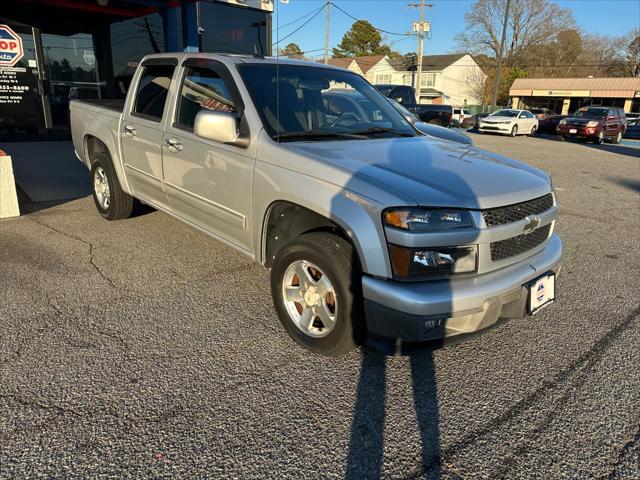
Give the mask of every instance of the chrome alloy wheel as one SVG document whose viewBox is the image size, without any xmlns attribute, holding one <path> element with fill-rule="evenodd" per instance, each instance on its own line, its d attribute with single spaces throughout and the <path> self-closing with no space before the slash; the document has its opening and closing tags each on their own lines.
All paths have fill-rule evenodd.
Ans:
<svg viewBox="0 0 640 480">
<path fill-rule="evenodd" d="M 282 297 L 289 316 L 294 323 L 302 332 L 311 337 L 318 338 L 324 337 L 332 331 L 336 324 L 338 308 L 337 300 L 334 288 L 329 278 L 317 265 L 305 260 L 298 260 L 290 264 L 283 277 L 282 288 Z"/>
<path fill-rule="evenodd" d="M 94 174 L 93 185 L 94 192 L 97 200 L 101 208 L 108 211 L 110 204 L 110 190 L 108 181 L 105 170 L 99 165 L 95 170 Z"/>
</svg>

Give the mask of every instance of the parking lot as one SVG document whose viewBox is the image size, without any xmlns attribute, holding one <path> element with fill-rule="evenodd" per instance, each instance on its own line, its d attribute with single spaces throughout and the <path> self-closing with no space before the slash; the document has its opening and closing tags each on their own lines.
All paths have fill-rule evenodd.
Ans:
<svg viewBox="0 0 640 480">
<path fill-rule="evenodd" d="M 640 478 L 640 259 L 640 150 L 637 142 L 599 146 L 525 137 L 516 138 L 471 134 L 476 145 L 539 166 L 552 174 L 561 206 L 557 229 L 565 243 L 564 267 L 558 282 L 558 302 L 533 317 L 510 320 L 484 334 L 448 348 L 392 358 L 365 348 L 334 360 L 316 356 L 295 345 L 284 333 L 272 308 L 267 270 L 227 247 L 161 213 L 151 211 L 125 221 L 105 222 L 97 213 L 90 196 L 55 206 L 30 205 L 26 217 L 0 221 L 0 477 L 199 476 L 234 478 Z"/>
</svg>

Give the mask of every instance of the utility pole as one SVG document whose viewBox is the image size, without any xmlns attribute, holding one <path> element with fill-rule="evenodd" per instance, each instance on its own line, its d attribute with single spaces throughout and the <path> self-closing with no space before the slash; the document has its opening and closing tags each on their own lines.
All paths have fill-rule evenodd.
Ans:
<svg viewBox="0 0 640 480">
<path fill-rule="evenodd" d="M 433 4 L 425 4 L 425 0 L 421 0 L 419 4 L 415 3 L 409 4 L 409 7 L 416 8 L 420 8 L 420 19 L 419 23 L 414 22 L 412 31 L 417 32 L 418 40 L 418 60 L 415 91 L 416 91 L 416 103 L 420 102 L 421 79 L 422 75 L 423 59 L 423 44 L 424 36 L 430 31 L 430 24 L 425 21 L 425 7 L 432 8 Z"/>
<path fill-rule="evenodd" d="M 325 32 L 325 40 L 324 59 L 324 63 L 327 64 L 329 63 L 329 36 L 330 14 L 330 6 L 331 2 L 330 0 L 326 0 L 326 8 L 325 6 L 326 11 Z"/>
<path fill-rule="evenodd" d="M 504 17 L 502 35 L 499 54 L 497 61 L 495 80 L 493 95 L 492 100 L 492 105 L 497 105 L 497 98 L 500 81 L 502 62 L 503 53 L 506 40 L 506 35 L 509 16 L 509 12 L 511 0 L 506 0 L 505 13 Z"/>
</svg>

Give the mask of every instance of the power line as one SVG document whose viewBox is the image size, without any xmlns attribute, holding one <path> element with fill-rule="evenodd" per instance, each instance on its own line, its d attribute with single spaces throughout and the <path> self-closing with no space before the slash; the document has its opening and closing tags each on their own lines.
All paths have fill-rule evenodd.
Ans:
<svg viewBox="0 0 640 480">
<path fill-rule="evenodd" d="M 311 15 L 315 14 L 318 10 L 322 10 L 323 7 L 318 8 L 320 9 L 315 9 L 300 17 L 283 25 L 281 25 L 277 26 L 276 30 L 279 30 L 286 27 L 296 23 L 306 18 Z"/>
<path fill-rule="evenodd" d="M 319 9 L 305 22 L 296 29 L 284 37 L 283 38 L 279 38 L 277 42 L 273 45 L 277 45 L 286 39 L 290 37 L 306 26 L 308 24 L 320 13 L 323 11 L 326 6 L 327 5 L 324 5 Z"/>
<path fill-rule="evenodd" d="M 376 27 L 372 25 L 373 28 L 378 31 L 381 32 L 391 35 L 404 36 L 411 36 L 414 34 L 408 33 L 402 33 L 392 32 L 382 29 Z M 363 22 L 363 20 L 359 19 L 356 17 L 347 12 L 333 2 L 330 2 L 333 6 L 344 14 L 353 19 L 359 22 Z"/>
</svg>

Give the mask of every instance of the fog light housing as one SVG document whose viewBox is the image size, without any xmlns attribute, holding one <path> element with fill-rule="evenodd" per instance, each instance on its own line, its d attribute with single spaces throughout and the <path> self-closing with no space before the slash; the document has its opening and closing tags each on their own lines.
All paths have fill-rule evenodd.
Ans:
<svg viewBox="0 0 640 480">
<path fill-rule="evenodd" d="M 421 248 L 405 247 L 389 244 L 389 251 L 394 278 L 398 280 L 420 280 L 435 277 L 446 276 L 477 272 L 477 246 Z"/>
</svg>

